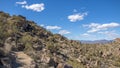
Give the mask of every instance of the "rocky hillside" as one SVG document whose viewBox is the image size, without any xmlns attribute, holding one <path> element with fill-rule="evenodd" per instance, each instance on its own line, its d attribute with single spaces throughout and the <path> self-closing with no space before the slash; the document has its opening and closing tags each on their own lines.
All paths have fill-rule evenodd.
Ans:
<svg viewBox="0 0 120 68">
<path fill-rule="evenodd" d="M 26 18 L 20 15 L 16 16 L 16 15 L 11 16 L 7 13 L 0 11 L 0 68 L 20 68 L 18 67 L 26 68 L 120 68 L 120 43 L 115 41 L 108 44 L 81 44 L 79 41 L 69 40 L 65 37 L 62 36 L 58 34 L 54 34 L 49 31 L 46 30 L 46 29 L 39 26 L 32 21 L 30 21 L 26 20 Z"/>
</svg>

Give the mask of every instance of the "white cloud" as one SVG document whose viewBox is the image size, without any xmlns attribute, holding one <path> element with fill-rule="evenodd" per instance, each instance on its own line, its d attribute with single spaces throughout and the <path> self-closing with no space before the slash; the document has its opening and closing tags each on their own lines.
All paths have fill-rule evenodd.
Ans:
<svg viewBox="0 0 120 68">
<path fill-rule="evenodd" d="M 97 27 L 98 29 L 107 28 L 111 28 L 120 26 L 120 24 L 112 22 L 113 23 L 103 24 Z"/>
<path fill-rule="evenodd" d="M 91 28 L 93 29 L 86 31 L 89 33 L 93 33 L 101 30 L 105 30 L 106 29 L 101 29 Z"/>
<path fill-rule="evenodd" d="M 82 34 L 82 36 L 87 37 L 91 35 L 87 33 L 83 33 L 85 34 Z"/>
<path fill-rule="evenodd" d="M 102 30 L 107 30 L 109 28 L 119 27 L 120 25 L 120 24 L 113 22 L 111 23 L 104 24 L 92 23 L 88 25 L 84 25 L 84 26 L 89 28 L 91 29 L 86 32 L 91 33 L 92 33 Z"/>
<path fill-rule="evenodd" d="M 18 4 L 23 5 L 28 3 L 25 1 L 21 1 L 23 2 L 16 2 L 16 4 Z"/>
<path fill-rule="evenodd" d="M 40 24 L 41 28 L 42 27 L 46 26 L 44 24 Z"/>
<path fill-rule="evenodd" d="M 69 34 L 70 32 L 66 30 L 61 30 L 60 29 L 59 34 L 64 35 L 65 34 Z"/>
<path fill-rule="evenodd" d="M 38 12 L 40 12 L 44 10 L 45 9 L 44 4 L 45 3 L 41 3 L 39 4 L 26 5 L 22 5 L 22 8 L 27 8 L 25 9 L 32 10 Z"/>
<path fill-rule="evenodd" d="M 81 33 L 79 37 L 80 39 L 91 40 L 96 40 L 100 38 L 101 37 L 96 37 L 98 36 L 94 34 L 84 33 L 82 35 Z"/>
<path fill-rule="evenodd" d="M 58 30 L 62 28 L 58 26 L 57 26 L 46 26 L 46 29 L 53 30 Z"/>
<path fill-rule="evenodd" d="M 117 32 L 116 34 L 116 31 L 106 31 L 102 32 L 97 32 L 100 34 L 106 35 L 106 37 L 110 39 L 114 39 L 120 37 L 120 36 Z"/>
<path fill-rule="evenodd" d="M 81 13 L 79 13 L 67 16 L 69 17 L 67 18 L 71 21 L 69 22 L 74 22 L 83 20 L 86 15 L 87 17 L 88 13 L 86 12 L 84 13 L 79 14 Z"/>
</svg>

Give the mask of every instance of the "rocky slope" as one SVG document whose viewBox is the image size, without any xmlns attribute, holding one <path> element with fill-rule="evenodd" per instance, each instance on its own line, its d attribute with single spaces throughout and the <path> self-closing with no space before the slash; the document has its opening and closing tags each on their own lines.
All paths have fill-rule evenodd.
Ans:
<svg viewBox="0 0 120 68">
<path fill-rule="evenodd" d="M 65 37 L 62 36 L 58 34 L 54 34 L 39 26 L 32 21 L 31 21 L 26 20 L 26 18 L 20 15 L 16 16 L 16 15 L 11 16 L 7 13 L 5 13 L 1 11 L 0 14 L 0 68 L 20 68 L 18 67 L 27 68 L 120 68 L 120 43 L 115 41 L 108 44 L 81 44 L 79 41 L 69 40 Z"/>
</svg>

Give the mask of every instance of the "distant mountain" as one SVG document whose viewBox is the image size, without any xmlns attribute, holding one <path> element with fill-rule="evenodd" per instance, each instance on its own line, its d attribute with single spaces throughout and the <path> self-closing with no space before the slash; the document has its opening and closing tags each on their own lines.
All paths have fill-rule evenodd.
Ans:
<svg viewBox="0 0 120 68">
<path fill-rule="evenodd" d="M 81 40 L 80 42 L 84 44 L 97 44 L 95 43 L 101 44 L 110 43 L 114 40 L 96 40 L 92 41 L 88 40 Z"/>
</svg>

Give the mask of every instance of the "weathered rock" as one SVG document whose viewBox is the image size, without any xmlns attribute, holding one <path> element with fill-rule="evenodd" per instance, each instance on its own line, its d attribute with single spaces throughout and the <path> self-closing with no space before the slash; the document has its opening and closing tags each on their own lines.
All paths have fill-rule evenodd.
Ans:
<svg viewBox="0 0 120 68">
<path fill-rule="evenodd" d="M 45 55 L 42 55 L 41 60 L 41 62 L 45 63 L 49 63 L 50 59 L 51 58 Z"/>
<path fill-rule="evenodd" d="M 58 63 L 54 61 L 55 60 L 51 58 L 49 62 L 49 66 L 54 66 L 54 68 L 56 68 L 58 64 Z"/>
<path fill-rule="evenodd" d="M 13 39 L 10 37 L 6 39 L 4 45 L 4 51 L 7 55 L 11 50 L 13 45 L 11 44 L 13 44 L 11 40 Z"/>
<path fill-rule="evenodd" d="M 64 64 L 63 63 L 59 63 L 57 67 L 58 68 L 64 68 Z"/>
<path fill-rule="evenodd" d="M 74 68 L 71 66 L 66 64 L 65 66 L 64 64 L 64 68 Z"/>
<path fill-rule="evenodd" d="M 9 57 L 3 57 L 5 58 L 0 58 L 0 67 L 3 68 L 12 68 L 11 63 L 11 61 Z"/>
<path fill-rule="evenodd" d="M 33 59 L 29 56 L 22 52 L 14 52 L 12 56 L 13 58 L 14 56 L 15 62 L 15 63 L 20 65 L 17 66 L 15 67 L 28 68 L 35 68 L 36 65 Z M 15 66 L 15 65 L 14 64 L 14 66 Z"/>
</svg>

